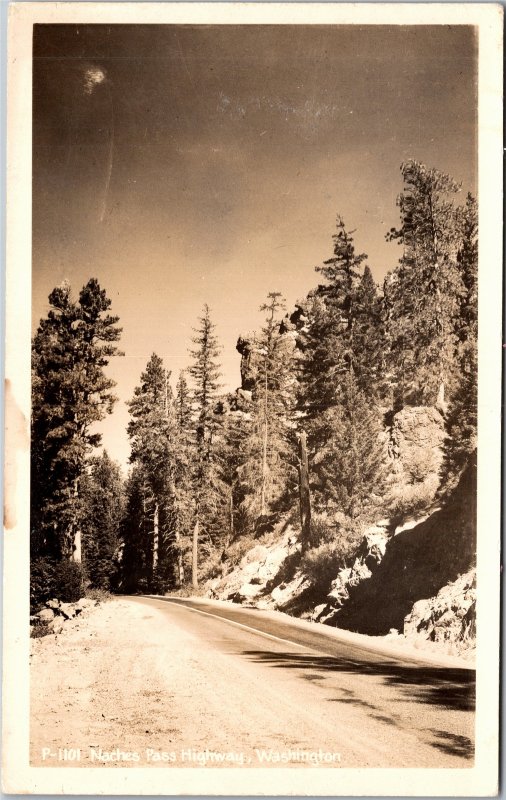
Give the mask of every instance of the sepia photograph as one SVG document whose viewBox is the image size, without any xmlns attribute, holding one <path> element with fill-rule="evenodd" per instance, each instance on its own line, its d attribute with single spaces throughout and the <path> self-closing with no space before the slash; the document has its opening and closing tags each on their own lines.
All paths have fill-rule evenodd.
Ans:
<svg viewBox="0 0 506 800">
<path fill-rule="evenodd" d="M 489 351 L 500 339 L 501 255 L 500 206 L 501 90 L 498 70 L 487 83 L 486 42 L 494 66 L 501 63 L 502 9 L 495 5 L 340 7 L 257 7 L 194 5 L 34 3 L 11 6 L 8 129 L 10 139 L 7 274 L 5 617 L 17 606 L 4 638 L 4 692 L 18 674 L 19 701 L 8 702 L 4 718 L 4 790 L 33 793 L 190 794 L 496 794 L 497 788 L 500 353 Z"/>
</svg>

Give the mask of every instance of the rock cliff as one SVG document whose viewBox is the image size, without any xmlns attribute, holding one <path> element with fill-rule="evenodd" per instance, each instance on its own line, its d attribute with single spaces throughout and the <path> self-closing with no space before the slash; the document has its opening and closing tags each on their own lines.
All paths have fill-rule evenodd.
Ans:
<svg viewBox="0 0 506 800">
<path fill-rule="evenodd" d="M 476 543 L 476 461 L 475 457 L 462 476 L 458 486 L 445 505 L 411 529 L 403 530 L 387 542 L 383 557 L 366 579 L 347 587 L 348 595 L 346 602 L 335 608 L 333 614 L 328 608 L 325 618 L 326 624 L 373 635 L 385 635 L 393 628 L 403 632 L 405 616 L 410 615 L 415 602 L 433 597 L 447 584 L 455 581 L 475 565 Z"/>
</svg>

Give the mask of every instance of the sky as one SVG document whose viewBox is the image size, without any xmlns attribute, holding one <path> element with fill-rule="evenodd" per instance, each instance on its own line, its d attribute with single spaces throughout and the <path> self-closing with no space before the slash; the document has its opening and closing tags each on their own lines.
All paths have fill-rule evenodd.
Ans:
<svg viewBox="0 0 506 800">
<path fill-rule="evenodd" d="M 396 197 L 402 189 L 400 164 L 410 157 L 449 173 L 462 184 L 462 194 L 477 191 L 476 90 L 477 51 L 473 28 L 464 26 L 118 25 L 36 25 L 34 33 L 33 102 L 32 314 L 34 330 L 49 308 L 47 297 L 53 288 L 68 279 L 76 296 L 90 277 L 96 277 L 112 301 L 112 312 L 120 316 L 122 357 L 112 360 L 106 372 L 117 382 L 115 412 L 98 426 L 109 454 L 126 467 L 129 455 L 127 402 L 153 351 L 162 357 L 175 385 L 179 371 L 189 365 L 188 349 L 204 303 L 208 303 L 222 349 L 222 383 L 228 391 L 240 386 L 240 357 L 235 348 L 238 336 L 259 329 L 263 320 L 259 309 L 269 291 L 281 291 L 289 309 L 319 282 L 314 268 L 331 255 L 337 213 L 354 233 L 357 252 L 364 252 L 378 283 L 400 258 L 397 244 L 385 242 L 385 233 L 399 222 Z"/>
</svg>

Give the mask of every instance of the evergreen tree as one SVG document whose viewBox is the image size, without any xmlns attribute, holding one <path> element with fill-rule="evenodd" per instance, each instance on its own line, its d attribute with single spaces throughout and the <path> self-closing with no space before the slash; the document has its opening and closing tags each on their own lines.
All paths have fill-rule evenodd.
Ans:
<svg viewBox="0 0 506 800">
<path fill-rule="evenodd" d="M 199 552 L 206 546 L 208 553 L 212 551 L 223 536 L 222 524 L 226 505 L 226 495 L 219 471 L 215 435 L 217 431 L 217 421 L 215 410 L 219 389 L 220 367 L 217 360 L 220 350 L 215 333 L 215 325 L 211 322 L 209 306 L 205 305 L 203 316 L 199 318 L 199 325 L 192 340 L 195 346 L 190 352 L 193 362 L 188 371 L 192 377 L 195 433 L 194 512 L 194 521 L 192 541 L 192 583 L 195 588 L 198 584 L 198 568 Z"/>
<path fill-rule="evenodd" d="M 210 310 L 206 303 L 203 316 L 199 318 L 199 328 L 193 330 L 196 335 L 191 339 L 197 347 L 189 351 L 194 363 L 188 370 L 193 380 L 193 396 L 197 412 L 197 437 L 203 453 L 207 451 L 212 444 L 212 433 L 215 426 L 214 409 L 220 387 L 219 380 L 221 373 L 219 364 L 217 360 L 220 352 L 217 338 L 214 332 L 215 326 L 210 319 Z"/>
<path fill-rule="evenodd" d="M 185 370 L 181 370 L 179 374 L 176 390 L 175 407 L 176 420 L 179 430 L 183 432 L 187 435 L 192 428 L 192 414 L 191 401 L 192 403 L 191 393 L 186 378 Z"/>
<path fill-rule="evenodd" d="M 222 414 L 220 434 L 217 444 L 217 456 L 220 467 L 220 475 L 227 494 L 227 513 L 225 548 L 237 538 L 249 530 L 250 518 L 248 512 L 249 505 L 245 501 L 251 488 L 243 472 L 244 467 L 248 459 L 248 442 L 252 429 L 251 411 L 246 412 L 235 410 Z"/>
<path fill-rule="evenodd" d="M 458 372 L 455 390 L 446 420 L 447 437 L 445 447 L 445 456 L 442 473 L 442 484 L 452 486 L 467 464 L 471 455 L 477 447 L 477 419 L 478 365 L 477 340 L 478 334 L 478 220 L 476 200 L 469 194 L 465 206 L 461 211 L 461 223 L 462 239 L 457 258 L 457 263 L 465 289 L 460 298 L 460 312 L 457 331 L 458 340 L 457 351 Z"/>
<path fill-rule="evenodd" d="M 103 372 L 110 358 L 120 354 L 114 343 L 118 341 L 121 331 L 117 326 L 118 318 L 108 313 L 111 303 L 95 278 L 90 280 L 81 290 L 77 302 L 72 299 L 69 285 L 64 283 L 49 294 L 50 310 L 46 319 L 41 320 L 32 344 L 32 436 L 31 459 L 31 533 L 32 555 L 67 559 L 72 558 L 82 516 L 82 500 L 80 494 L 80 484 L 88 455 L 100 442 L 100 434 L 92 432 L 92 426 L 111 412 L 116 398 L 111 391 L 115 383 Z"/>
<path fill-rule="evenodd" d="M 472 342 L 476 347 L 478 330 L 478 211 L 476 199 L 469 193 L 466 199 L 466 205 L 459 209 L 461 236 L 460 246 L 457 255 L 457 263 L 463 286 L 463 290 L 459 297 L 460 303 L 458 332 L 459 342 Z"/>
<path fill-rule="evenodd" d="M 177 519 L 175 491 L 175 455 L 177 447 L 177 435 L 172 392 L 169 382 L 170 374 L 164 367 L 162 359 L 153 353 L 145 371 L 141 375 L 141 383 L 134 391 L 134 396 L 128 404 L 131 417 L 127 430 L 131 441 L 131 462 L 141 465 L 150 493 L 146 499 L 146 512 L 151 516 L 153 548 L 152 546 L 151 589 L 164 590 L 173 578 L 172 546 L 174 542 Z"/>
<path fill-rule="evenodd" d="M 110 459 L 105 449 L 100 456 L 91 458 L 87 475 L 83 479 L 82 491 L 84 508 L 82 528 L 82 539 L 83 561 L 88 579 L 93 587 L 109 590 L 114 583 L 117 569 L 116 560 L 120 537 L 120 528 L 123 515 L 123 482 L 119 465 Z"/>
<path fill-rule="evenodd" d="M 386 345 L 381 300 L 369 266 L 365 265 L 363 274 L 353 296 L 354 319 L 352 349 L 352 364 L 358 387 L 369 396 L 378 400 L 386 400 L 388 396 L 388 386 L 385 376 L 385 363 L 384 350 Z"/>
<path fill-rule="evenodd" d="M 457 261 L 459 242 L 459 215 L 452 200 L 460 187 L 450 176 L 415 161 L 407 161 L 401 167 L 405 187 L 398 200 L 402 223 L 399 229 L 391 229 L 386 239 L 398 241 L 403 246 L 403 253 L 391 284 L 393 296 L 391 326 L 392 356 L 398 387 L 397 404 L 435 404 L 438 399 L 442 407 L 455 388 L 456 364 L 456 332 L 460 299 L 463 293 L 463 283 Z"/>
<path fill-rule="evenodd" d="M 300 416 L 299 425 L 307 431 L 310 468 L 310 483 L 316 510 L 339 512 L 351 518 L 368 515 L 375 504 L 383 483 L 383 446 L 381 440 L 382 414 L 376 403 L 385 393 L 381 376 L 383 335 L 381 320 L 381 308 L 375 285 L 368 267 L 361 271 L 366 254 L 356 255 L 352 235 L 346 231 L 343 221 L 338 216 L 338 228 L 334 238 L 334 256 L 319 269 L 328 281 L 313 292 L 306 328 L 301 337 L 302 356 L 299 402 Z"/>
<path fill-rule="evenodd" d="M 477 355 L 477 348 L 470 345 L 466 351 L 465 360 L 457 388 L 450 404 L 446 420 L 446 428 L 447 434 L 442 472 L 442 482 L 443 490 L 452 488 L 456 479 L 467 465 L 470 457 L 477 447 L 477 376 L 478 372 Z"/>
<path fill-rule="evenodd" d="M 148 513 L 148 509 L 152 496 L 146 476 L 141 465 L 135 463 L 125 485 L 125 506 L 120 528 L 119 569 L 118 588 L 125 593 L 147 592 L 152 582 L 153 544 L 153 534 L 152 521 Z"/>
<path fill-rule="evenodd" d="M 238 470 L 245 494 L 243 504 L 247 509 L 250 517 L 264 519 L 278 506 L 286 494 L 290 479 L 294 474 L 293 444 L 290 440 L 292 432 L 295 394 L 294 361 L 294 342 L 292 337 L 281 333 L 281 320 L 279 315 L 284 309 L 284 300 L 279 292 L 271 292 L 268 296 L 268 301 L 259 308 L 266 313 L 265 324 L 254 344 L 256 356 L 253 362 L 252 373 L 254 382 L 251 425 L 249 435 L 244 442 L 244 461 Z"/>
<path fill-rule="evenodd" d="M 196 440 L 192 414 L 192 397 L 186 378 L 185 371 L 181 371 L 178 378 L 174 408 L 176 423 L 175 470 L 174 478 L 176 520 L 175 533 L 175 552 L 177 564 L 177 580 L 179 587 L 184 584 L 188 566 L 190 570 L 192 564 L 188 563 L 191 553 L 191 543 L 192 529 L 194 522 L 194 508 L 193 491 L 195 475 Z"/>
<path fill-rule="evenodd" d="M 314 291 L 309 309 L 309 324 L 301 342 L 304 353 L 303 366 L 301 377 L 302 391 L 301 395 L 303 412 L 310 421 L 336 402 L 340 377 L 350 370 L 354 363 L 354 329 L 356 312 L 355 303 L 361 278 L 360 269 L 367 256 L 363 254 L 356 255 L 352 234 L 347 231 L 342 218 L 337 216 L 337 232 L 333 235 L 334 249 L 333 257 L 325 261 L 323 266 L 315 268 L 325 277 L 327 282 Z"/>
<path fill-rule="evenodd" d="M 386 474 L 384 463 L 385 455 L 382 439 L 382 420 L 370 398 L 361 390 L 352 370 L 340 380 L 340 402 L 323 412 L 320 430 L 320 442 L 312 460 L 313 483 L 317 508 L 341 512 L 352 519 L 360 518 L 371 520 L 381 503 Z"/>
</svg>

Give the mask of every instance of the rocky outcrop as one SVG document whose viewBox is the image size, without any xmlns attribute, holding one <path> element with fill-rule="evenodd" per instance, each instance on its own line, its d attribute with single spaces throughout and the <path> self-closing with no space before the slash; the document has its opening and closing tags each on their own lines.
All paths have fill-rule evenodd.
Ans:
<svg viewBox="0 0 506 800">
<path fill-rule="evenodd" d="M 51 633 L 60 634 L 67 621 L 75 617 L 88 611 L 100 603 L 89 598 L 83 598 L 74 603 L 64 603 L 56 599 L 48 600 L 44 608 L 36 614 L 30 617 L 31 636 L 39 636 Z"/>
<path fill-rule="evenodd" d="M 388 532 L 389 520 L 382 520 L 365 530 L 363 539 L 358 548 L 357 553 L 352 565 L 340 570 L 336 578 L 332 583 L 330 592 L 327 597 L 327 602 L 319 605 L 314 609 L 311 619 L 320 622 L 332 620 L 337 610 L 347 603 L 350 597 L 350 592 L 364 581 L 369 579 L 380 563 L 384 555 L 389 538 Z"/>
<path fill-rule="evenodd" d="M 445 435 L 443 415 L 434 407 L 405 407 L 394 415 L 387 436 L 387 443 L 390 477 L 390 489 L 387 501 L 391 509 L 392 520 L 394 528 L 397 522 L 415 516 L 419 516 L 421 511 L 428 508 L 433 502 L 440 484 L 440 470 L 443 458 L 443 447 Z"/>
<path fill-rule="evenodd" d="M 243 557 L 234 569 L 224 576 L 207 582 L 207 595 L 217 600 L 231 600 L 235 603 L 253 605 L 258 608 L 271 608 L 286 610 L 297 596 L 310 588 L 310 583 L 297 567 L 300 560 L 300 545 L 297 541 L 297 533 L 288 525 L 283 531 L 274 531 L 263 537 L 262 543 L 254 545 Z"/>
<path fill-rule="evenodd" d="M 445 506 L 411 529 L 401 531 L 388 542 L 383 558 L 369 578 L 349 588 L 347 601 L 325 620 L 327 624 L 371 635 L 385 635 L 392 629 L 404 630 L 404 620 L 416 602 L 435 596 L 447 584 L 455 581 L 475 565 L 476 541 L 476 457 L 463 474 L 457 487 Z"/>
<path fill-rule="evenodd" d="M 438 410 L 432 407 L 405 407 L 394 415 L 390 431 L 389 453 L 393 459 L 399 466 L 397 473 L 399 477 L 404 476 L 405 482 L 414 483 L 423 481 L 430 475 L 438 475 L 442 460 L 442 447 L 444 440 L 444 418 Z"/>
<path fill-rule="evenodd" d="M 420 637 L 429 641 L 453 646 L 457 652 L 468 651 L 474 649 L 476 630 L 476 571 L 473 569 L 458 578 L 453 582 L 443 587 L 435 597 L 420 600 L 415 603 L 409 614 L 405 617 L 403 632 L 405 637 L 409 639 L 419 639 Z"/>
<path fill-rule="evenodd" d="M 207 583 L 207 590 L 209 596 L 217 600 L 231 600 L 236 603 L 250 602 L 261 594 L 268 582 L 274 578 L 286 556 L 293 534 L 290 530 L 277 541 L 272 542 L 270 546 L 263 544 L 256 544 L 242 557 L 238 565 L 227 574 L 219 578 L 215 578 Z"/>
<path fill-rule="evenodd" d="M 387 635 L 436 642 L 472 638 L 474 622 L 473 586 L 467 586 L 466 577 L 474 565 L 476 538 L 476 458 L 462 476 L 459 484 L 442 508 L 437 507 L 445 435 L 444 408 L 407 407 L 390 416 L 384 432 L 385 452 L 391 478 L 385 502 L 385 512 L 389 517 L 366 529 L 353 560 L 335 576 L 327 596 L 302 573 L 300 547 L 297 530 L 281 525 L 265 534 L 228 573 L 209 582 L 207 588 L 209 597 L 284 611 L 330 625 L 370 635 Z M 252 337 L 242 337 L 237 344 L 242 357 L 241 367 L 242 387 L 230 399 L 228 413 L 249 415 L 259 352 Z M 296 347 L 304 317 L 301 311 L 294 319 L 287 317 L 281 328 L 287 347 Z"/>
<path fill-rule="evenodd" d="M 240 368 L 241 380 L 241 389 L 248 391 L 252 391 L 255 385 L 255 381 L 252 362 L 252 355 L 254 352 L 254 337 L 251 335 L 247 335 L 243 336 L 240 336 L 235 347 L 241 356 Z"/>
</svg>

